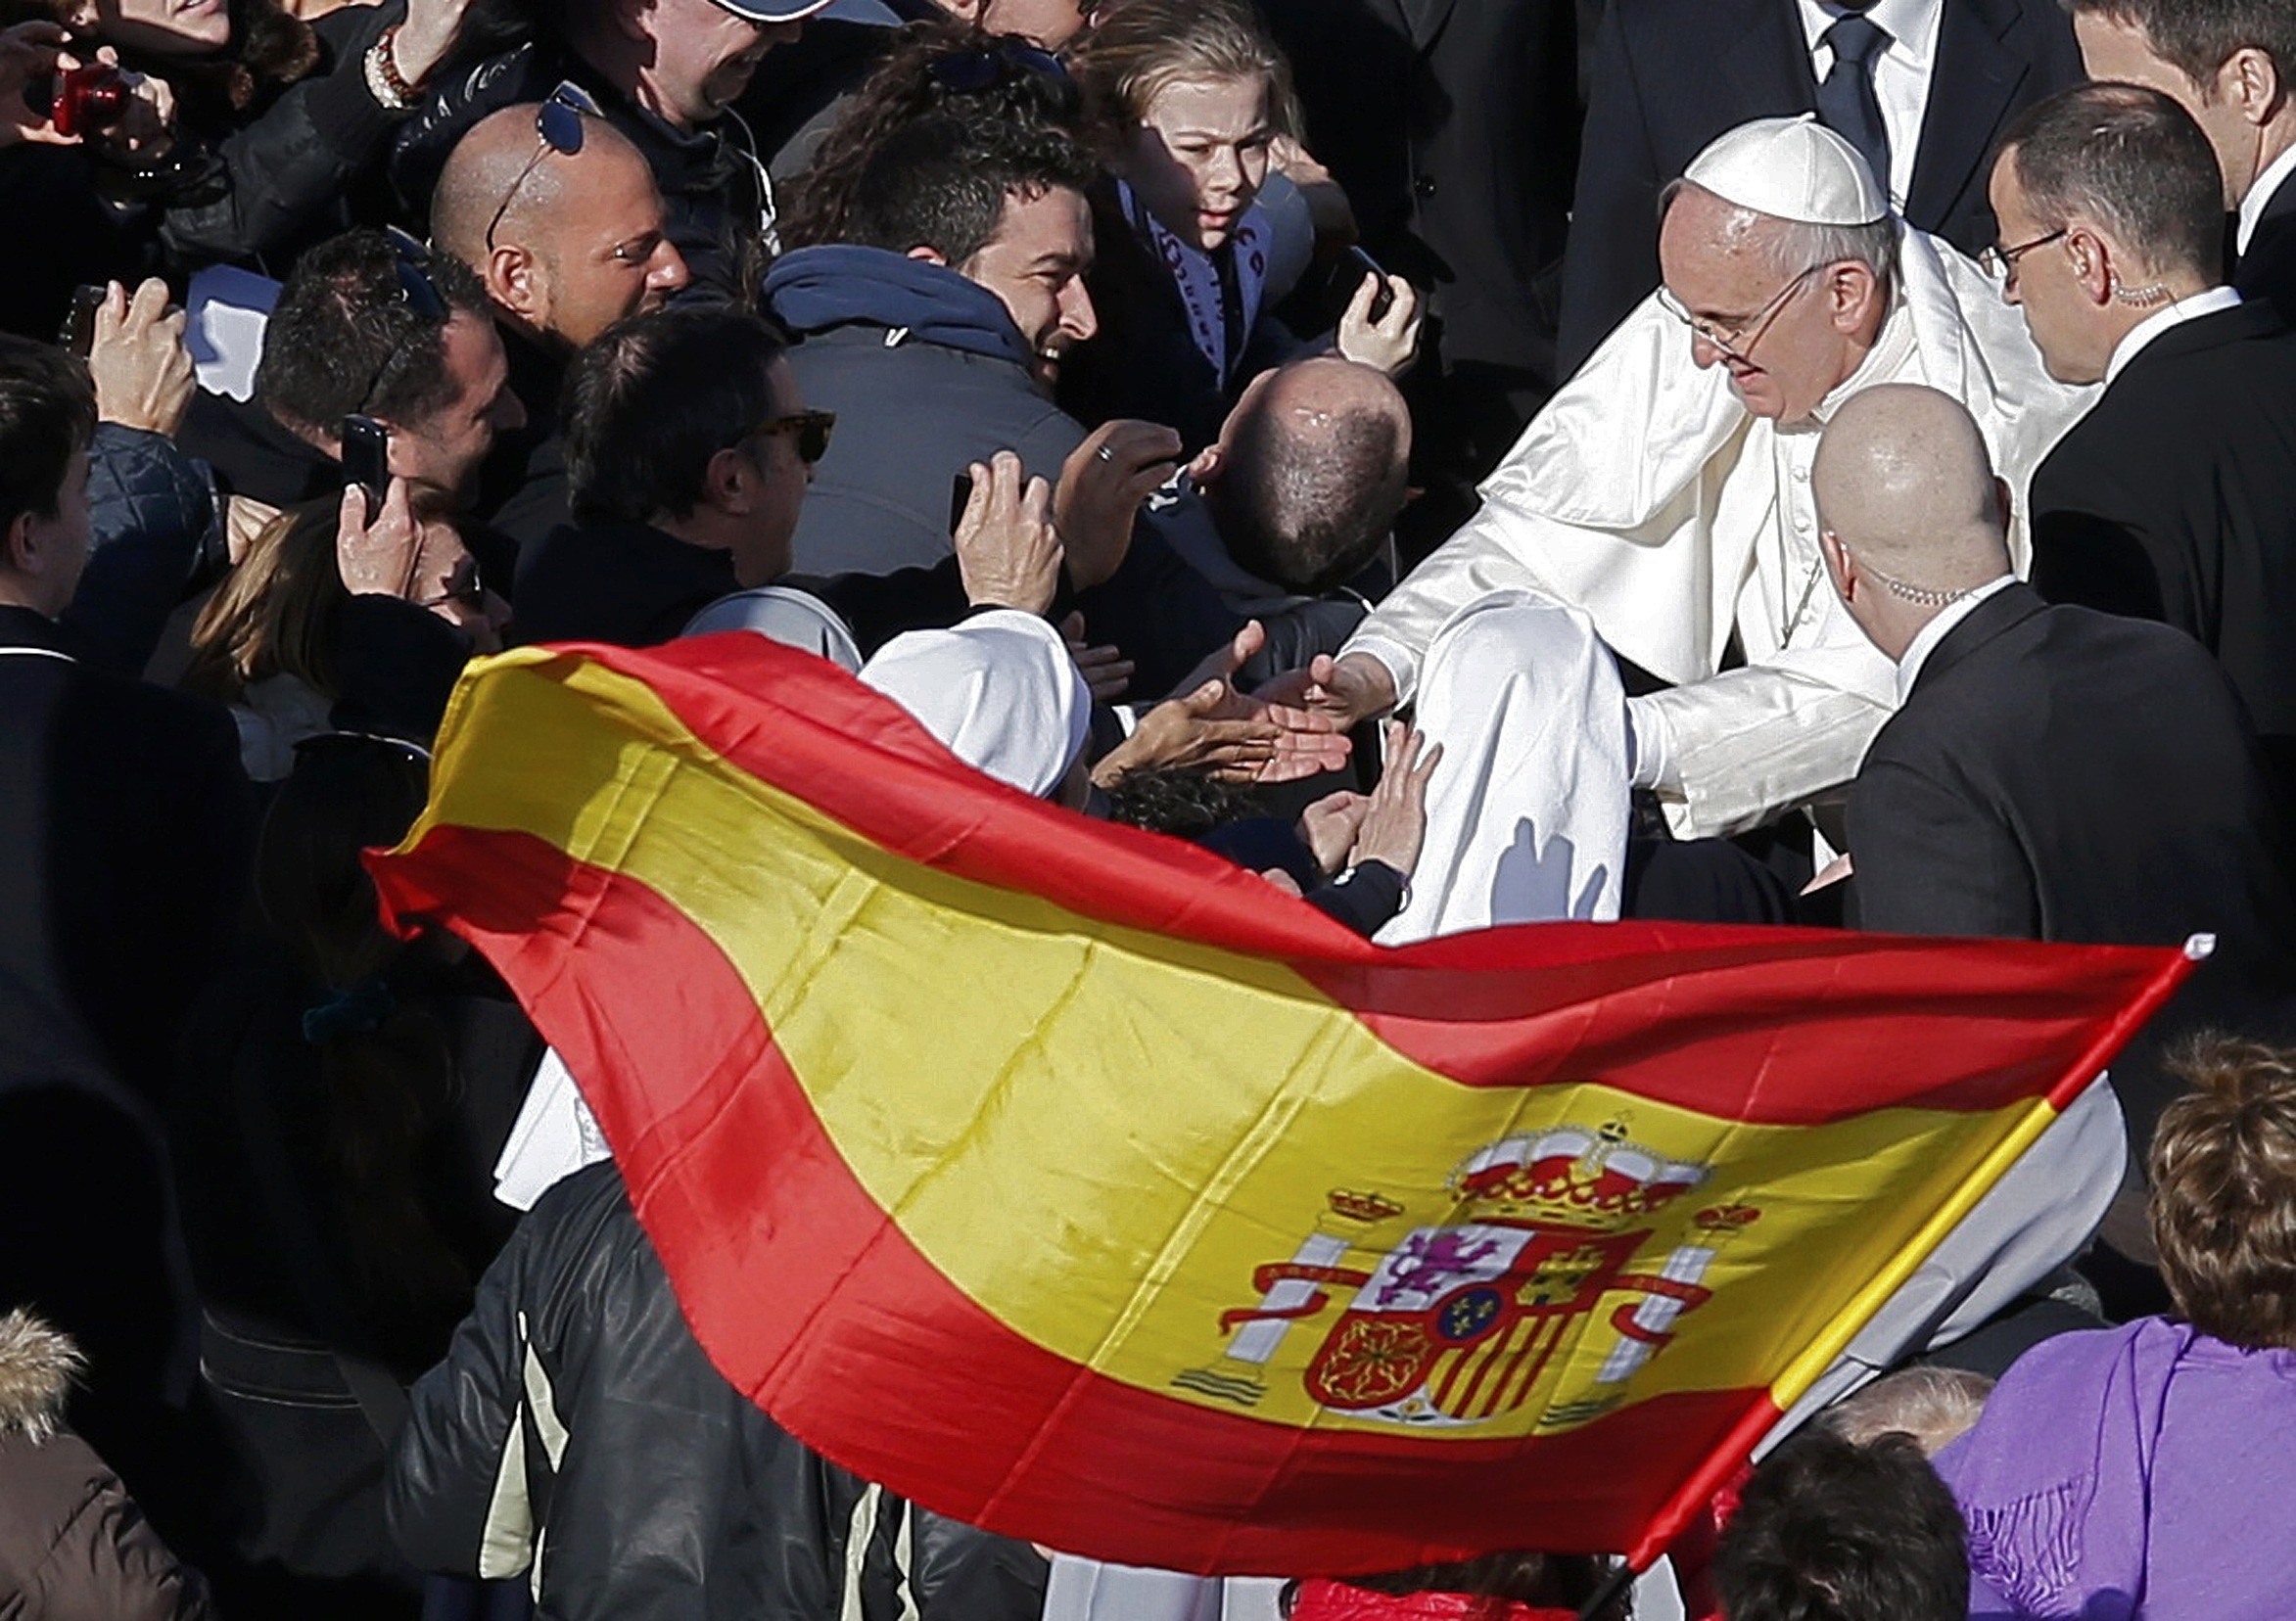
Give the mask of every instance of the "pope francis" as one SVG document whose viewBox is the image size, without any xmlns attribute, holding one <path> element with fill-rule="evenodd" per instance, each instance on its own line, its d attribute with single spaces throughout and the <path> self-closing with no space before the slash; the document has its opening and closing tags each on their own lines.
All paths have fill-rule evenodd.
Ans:
<svg viewBox="0 0 2296 1621">
<path fill-rule="evenodd" d="M 1823 424 L 1847 397 L 1881 383 L 1921 382 L 1962 400 L 1979 422 L 2017 513 L 2011 544 L 2021 573 L 2028 559 L 2021 499 L 2032 470 L 2088 403 L 2089 392 L 2055 383 L 1995 283 L 1948 246 L 1895 219 L 1860 156 L 1841 137 L 1807 117 L 1756 120 L 1717 138 L 1664 195 L 1659 243 L 1663 281 L 1554 398 L 1481 487 L 1481 511 L 1392 592 L 1334 660 L 1289 679 L 1294 695 L 1348 722 L 1410 702 L 1447 752 L 1431 790 L 1428 846 L 1407 910 L 1380 938 L 1397 942 L 1499 921 L 1617 916 L 1630 785 L 1654 790 L 1677 836 L 1744 831 L 1847 782 L 1895 702 L 1893 673 L 1827 586 L 1808 477 Z M 1620 660 L 1646 692 L 1626 698 Z"/>
</svg>

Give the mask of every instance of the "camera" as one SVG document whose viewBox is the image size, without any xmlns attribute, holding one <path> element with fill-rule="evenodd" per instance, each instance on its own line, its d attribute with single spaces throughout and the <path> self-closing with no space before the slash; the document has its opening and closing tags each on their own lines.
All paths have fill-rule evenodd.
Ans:
<svg viewBox="0 0 2296 1621">
<path fill-rule="evenodd" d="M 27 97 L 35 113 L 48 116 L 59 134 L 83 136 L 113 126 L 125 116 L 131 93 L 128 77 L 116 67 L 100 64 L 59 70 L 44 88 L 35 86 Z"/>
</svg>

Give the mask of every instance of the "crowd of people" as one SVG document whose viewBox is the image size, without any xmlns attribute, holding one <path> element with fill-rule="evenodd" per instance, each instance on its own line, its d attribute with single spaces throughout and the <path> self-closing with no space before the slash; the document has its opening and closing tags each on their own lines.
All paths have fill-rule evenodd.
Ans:
<svg viewBox="0 0 2296 1621">
<path fill-rule="evenodd" d="M 1157 1621 L 1163 1589 L 929 1513 L 814 1455 L 722 1378 L 694 1340 L 579 1089 L 486 963 L 446 935 L 386 932 L 361 857 L 415 822 L 446 699 L 469 660 L 514 645 L 761 634 L 841 665 L 988 776 L 1092 816 L 1196 843 L 1382 946 L 1511 923 L 1650 919 L 2189 948 L 2207 960 L 2036 1147 L 1986 1240 L 1934 1271 L 1631 1598 L 1616 1552 L 1522 1546 L 1468 1563 L 1194 1592 L 1189 1614 L 1943 1621 L 1963 1616 L 2278 1620 L 2296 1609 L 2296 0 L 0 0 L 0 206 L 26 235 L 0 279 L 0 1614 L 37 1618 L 586 1616 Z"/>
</svg>

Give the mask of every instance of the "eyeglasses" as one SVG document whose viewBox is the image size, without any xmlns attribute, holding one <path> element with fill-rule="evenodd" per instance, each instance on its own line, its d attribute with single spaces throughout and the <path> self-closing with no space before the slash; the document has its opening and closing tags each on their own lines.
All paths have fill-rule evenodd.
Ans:
<svg viewBox="0 0 2296 1621">
<path fill-rule="evenodd" d="M 944 88 L 962 94 L 977 94 L 1030 73 L 1065 83 L 1070 76 L 1058 58 L 1044 49 L 1014 40 L 1006 40 L 993 44 L 953 52 L 934 58 L 925 65 L 928 75 Z"/>
<path fill-rule="evenodd" d="M 2013 279 L 2022 256 L 2069 235 L 2069 225 L 2014 247 L 1988 246 L 1977 256 L 1978 266 L 1992 279 L 2005 285 Z"/>
<path fill-rule="evenodd" d="M 569 157 L 580 154 L 585 144 L 584 116 L 602 116 L 598 103 L 586 92 L 571 81 L 561 81 L 537 111 L 538 147 L 495 210 L 485 237 L 486 248 L 491 254 L 502 219 L 544 156 L 552 152 Z"/>
<path fill-rule="evenodd" d="M 768 419 L 746 430 L 732 443 L 739 444 L 760 437 L 772 437 L 786 433 L 795 435 L 795 448 L 801 461 L 809 467 L 817 465 L 823 459 L 829 446 L 836 419 L 835 413 L 824 410 L 808 410 Z"/>
<path fill-rule="evenodd" d="M 403 230 L 393 225 L 384 232 L 392 255 L 397 284 L 397 301 L 426 319 L 444 323 L 450 315 L 449 307 L 430 275 L 430 249 Z M 369 377 L 354 414 L 366 414 L 385 376 L 403 351 L 396 347 L 388 351 Z"/>
<path fill-rule="evenodd" d="M 1788 282 L 1753 315 L 1734 326 L 1726 326 L 1694 314 L 1672 292 L 1662 284 L 1657 294 L 1660 305 L 1695 334 L 1730 358 L 1746 360 L 1777 316 L 1810 278 L 1827 267 L 1823 262 L 1806 267 Z"/>
</svg>

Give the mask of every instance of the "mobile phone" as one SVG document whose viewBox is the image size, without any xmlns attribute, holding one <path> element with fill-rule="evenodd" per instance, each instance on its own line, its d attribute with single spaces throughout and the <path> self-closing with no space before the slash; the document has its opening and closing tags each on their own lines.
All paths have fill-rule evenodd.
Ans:
<svg viewBox="0 0 2296 1621">
<path fill-rule="evenodd" d="M 1343 261 L 1353 269 L 1353 286 L 1349 290 L 1350 297 L 1366 275 L 1379 278 L 1369 312 L 1369 319 L 1375 323 L 1383 319 L 1393 305 L 1395 296 L 1382 267 L 1359 246 L 1350 246 L 1344 253 Z"/>
<path fill-rule="evenodd" d="M 958 473 L 953 480 L 949 524 L 949 529 L 952 535 L 956 533 L 970 503 L 974 485 L 974 481 L 969 473 Z"/>
<path fill-rule="evenodd" d="M 109 299 L 108 287 L 89 284 L 75 287 L 68 312 L 60 330 L 58 342 L 68 351 L 83 359 L 91 356 L 96 328 L 96 315 Z"/>
<path fill-rule="evenodd" d="M 379 511 L 387 493 L 390 476 L 388 464 L 389 433 L 385 425 L 372 418 L 356 414 L 345 416 L 342 427 L 342 463 L 346 486 L 357 485 L 365 491 L 367 515 L 370 522 Z"/>
</svg>

